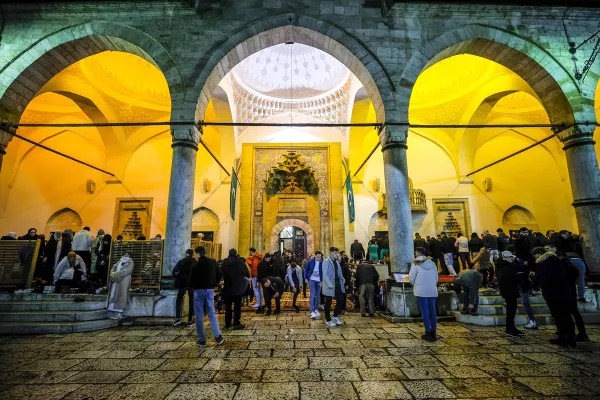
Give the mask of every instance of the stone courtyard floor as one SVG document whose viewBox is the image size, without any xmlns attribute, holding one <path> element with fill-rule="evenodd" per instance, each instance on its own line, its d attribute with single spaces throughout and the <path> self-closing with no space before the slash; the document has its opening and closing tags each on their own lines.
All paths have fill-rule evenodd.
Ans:
<svg viewBox="0 0 600 400">
<path fill-rule="evenodd" d="M 298 314 L 285 312 L 280 315 L 267 317 L 245 313 L 246 331 L 224 331 L 225 345 L 214 347 L 210 338 L 208 349 L 196 349 L 195 329 L 186 327 L 124 327 L 103 331 L 78 334 L 0 337 L 0 398 L 4 400 L 19 399 L 222 399 L 250 400 L 255 399 L 327 399 L 496 398 L 559 398 L 600 399 L 600 326 L 590 326 L 588 333 L 594 342 L 579 345 L 573 349 L 562 349 L 548 344 L 554 328 L 543 327 L 519 340 L 505 339 L 502 327 L 485 327 L 446 323 L 440 324 L 438 332 L 444 338 L 436 343 L 425 343 L 419 339 L 423 329 L 420 324 L 392 324 L 380 317 L 374 319 L 362 318 L 357 314 L 346 315 L 344 327 L 326 330 L 323 322 L 310 322 L 305 312 Z"/>
</svg>

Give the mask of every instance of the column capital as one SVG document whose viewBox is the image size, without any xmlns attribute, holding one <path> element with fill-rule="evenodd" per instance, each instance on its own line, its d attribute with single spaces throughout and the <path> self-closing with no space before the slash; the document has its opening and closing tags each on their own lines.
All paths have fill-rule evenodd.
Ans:
<svg viewBox="0 0 600 400">
<path fill-rule="evenodd" d="M 189 124 L 191 125 L 173 126 L 171 128 L 172 142 L 173 142 L 171 147 L 173 148 L 181 146 L 188 147 L 198 150 L 198 144 L 202 135 L 202 127 L 199 127 L 193 124 Z"/>
<path fill-rule="evenodd" d="M 390 126 L 386 125 L 379 133 L 380 140 L 382 147 L 382 151 L 395 148 L 400 148 L 407 149 L 408 126 L 398 126 L 394 125 Z"/>
<path fill-rule="evenodd" d="M 564 145 L 563 150 L 567 150 L 568 148 L 575 147 L 583 145 L 594 145 L 593 137 L 596 126 L 594 125 L 576 125 L 568 129 L 564 130 L 556 135 L 559 139 Z"/>
</svg>

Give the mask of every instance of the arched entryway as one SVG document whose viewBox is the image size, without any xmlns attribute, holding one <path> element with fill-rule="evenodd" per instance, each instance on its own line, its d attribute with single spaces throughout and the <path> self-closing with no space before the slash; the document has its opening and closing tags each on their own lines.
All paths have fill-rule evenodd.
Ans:
<svg viewBox="0 0 600 400">
<path fill-rule="evenodd" d="M 269 250 L 272 252 L 276 251 L 280 249 L 280 234 L 287 228 L 295 228 L 294 231 L 298 230 L 303 232 L 305 235 L 305 254 L 309 253 L 314 254 L 315 249 L 314 240 L 314 232 L 311 226 L 307 223 L 298 219 L 284 219 L 275 225 L 271 230 L 270 245 L 269 249 L 265 249 L 265 251 Z"/>
<path fill-rule="evenodd" d="M 294 256 L 295 260 L 301 260 L 305 258 L 307 254 L 306 250 L 307 246 L 306 233 L 301 229 L 295 226 L 288 226 L 283 229 L 279 234 L 279 247 L 278 249 L 282 254 L 286 251 L 291 251 Z"/>
</svg>

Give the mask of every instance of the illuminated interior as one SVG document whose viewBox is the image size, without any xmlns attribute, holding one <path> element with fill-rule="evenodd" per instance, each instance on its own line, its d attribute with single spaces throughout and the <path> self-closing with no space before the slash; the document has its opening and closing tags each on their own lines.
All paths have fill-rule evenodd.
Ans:
<svg viewBox="0 0 600 400">
<path fill-rule="evenodd" d="M 112 231 L 116 198 L 153 197 L 151 235 L 165 232 L 172 149 L 169 127 L 156 127 L 51 128 L 19 128 L 19 134 L 114 174 L 114 178 L 16 139 L 9 144 L 0 175 L 0 184 L 9 189 L 0 193 L 0 227 L 5 231 L 25 232 L 31 226 L 42 232 L 51 214 L 66 208 L 74 210 L 86 226 Z M 535 218 L 535 228 L 541 231 L 558 228 L 576 230 L 565 157 L 557 138 L 468 178 L 466 174 L 550 135 L 548 129 L 412 129 L 408 141 L 409 174 L 414 188 L 425 191 L 428 212 L 413 214 L 413 231 L 424 235 L 435 235 L 433 199 L 468 198 L 472 233 L 505 226 L 505 213 L 515 205 L 527 210 Z M 206 110 L 205 121 L 338 123 L 357 122 L 376 122 L 375 110 L 359 80 L 347 68 L 331 56 L 309 46 L 282 44 L 260 51 L 239 64 L 221 81 Z M 103 52 L 75 63 L 51 79 L 25 109 L 20 122 L 65 123 L 167 121 L 170 117 L 170 96 L 166 80 L 158 68 L 135 55 L 119 52 Z M 518 75 L 498 64 L 478 56 L 458 55 L 439 62 L 424 70 L 416 83 L 410 101 L 410 122 L 416 124 L 513 124 L 548 123 L 547 114 L 532 89 Z M 240 159 L 244 143 L 339 143 L 342 159 L 353 175 L 379 141 L 374 128 L 205 127 L 202 139 L 228 171 Z M 228 248 L 238 246 L 237 225 L 229 225 L 229 179 L 203 147 L 198 150 L 194 209 L 210 209 L 219 226 L 215 240 Z M 386 228 L 372 218 L 381 207 L 381 194 L 385 192 L 382 153 L 377 150 L 354 179 L 356 221 L 351 227 L 344 216 L 346 246 L 356 238 L 365 243 L 374 231 Z M 96 184 L 93 194 L 87 189 L 90 180 Z M 600 104 L 600 90 L 596 96 L 596 104 Z"/>
</svg>

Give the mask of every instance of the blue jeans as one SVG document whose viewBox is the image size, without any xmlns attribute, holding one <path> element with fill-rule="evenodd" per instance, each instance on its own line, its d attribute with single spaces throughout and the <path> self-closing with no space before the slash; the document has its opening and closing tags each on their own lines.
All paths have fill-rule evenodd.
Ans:
<svg viewBox="0 0 600 400">
<path fill-rule="evenodd" d="M 436 305 L 436 297 L 417 297 L 417 299 L 421 312 L 426 332 L 431 332 L 436 331 L 437 324 Z"/>
<path fill-rule="evenodd" d="M 256 300 L 256 304 L 262 306 L 262 301 L 261 290 L 259 282 L 258 277 L 253 277 L 252 280 L 252 284 L 254 293 Z"/>
<path fill-rule="evenodd" d="M 309 284 L 310 294 L 309 301 L 310 313 L 314 312 L 319 309 L 318 308 L 320 303 L 320 298 L 321 290 L 320 283 L 319 281 L 309 280 Z"/>
<path fill-rule="evenodd" d="M 471 303 L 470 302 L 470 291 L 472 290 L 467 287 L 463 286 L 463 309 L 468 309 L 468 307 Z M 475 301 L 473 305 L 473 311 L 477 311 L 478 309 L 479 297 L 479 293 L 480 292 L 476 291 L 475 296 Z"/>
<path fill-rule="evenodd" d="M 521 303 L 522 305 L 525 309 L 527 313 L 529 320 L 534 321 L 535 323 L 535 318 L 532 307 L 530 302 L 529 293 L 529 289 L 524 289 L 526 290 L 521 290 Z"/>
<path fill-rule="evenodd" d="M 206 339 L 204 327 L 204 309 L 206 304 L 206 307 L 208 316 L 211 326 L 214 339 L 222 335 L 220 329 L 217 319 L 214 304 L 214 289 L 199 289 L 194 291 L 194 309 L 196 316 L 196 327 L 198 338 L 198 342 L 206 342 Z"/>
<path fill-rule="evenodd" d="M 579 275 L 576 281 L 577 293 L 577 298 L 585 298 L 585 280 L 586 266 L 582 259 L 576 258 L 570 258 L 571 264 L 574 265 L 579 273 Z"/>
</svg>

